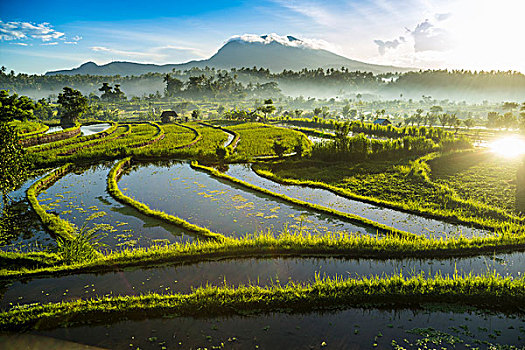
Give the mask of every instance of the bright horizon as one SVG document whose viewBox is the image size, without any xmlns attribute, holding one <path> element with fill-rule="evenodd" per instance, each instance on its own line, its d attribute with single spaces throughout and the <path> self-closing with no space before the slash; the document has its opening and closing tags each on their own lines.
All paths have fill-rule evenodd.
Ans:
<svg viewBox="0 0 525 350">
<path fill-rule="evenodd" d="M 525 46 L 521 44 L 525 32 L 520 24 L 525 10 L 525 3 L 508 0 L 495 2 L 487 0 L 437 1 L 412 0 L 400 3 L 391 0 L 335 1 L 328 4 L 321 1 L 203 1 L 198 3 L 176 2 L 163 3 L 131 1 L 123 3 L 95 1 L 75 4 L 61 0 L 51 4 L 28 0 L 0 3 L 0 64 L 16 72 L 41 74 L 51 70 L 70 69 L 88 61 L 104 64 L 114 61 L 126 61 L 157 64 L 178 63 L 209 58 L 232 36 L 248 34 L 267 34 L 290 35 L 308 41 L 345 57 L 369 63 L 427 69 L 512 70 L 525 72 Z"/>
</svg>

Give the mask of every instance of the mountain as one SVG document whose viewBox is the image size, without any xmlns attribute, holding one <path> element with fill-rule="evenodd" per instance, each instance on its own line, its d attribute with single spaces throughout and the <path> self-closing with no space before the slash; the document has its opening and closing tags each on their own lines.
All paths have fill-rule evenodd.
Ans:
<svg viewBox="0 0 525 350">
<path fill-rule="evenodd" d="M 80 74 L 85 75 L 119 75 L 124 76 L 145 74 L 150 72 L 167 73 L 174 69 L 181 70 L 191 69 L 191 67 L 225 69 L 247 67 L 260 67 L 267 68 L 274 72 L 280 72 L 285 69 L 296 71 L 306 68 L 311 69 L 323 68 L 324 69 L 345 67 L 352 71 L 366 71 L 374 73 L 397 72 L 406 72 L 414 69 L 371 64 L 347 58 L 336 54 L 325 49 L 317 42 L 298 39 L 292 36 L 281 36 L 274 34 L 260 36 L 245 34 L 246 35 L 232 37 L 209 59 L 178 64 L 169 64 L 161 65 L 126 62 L 113 62 L 103 65 L 98 65 L 92 62 L 83 63 L 80 67 L 69 70 L 63 70 L 47 72 L 46 75 L 55 75 L 59 74 L 70 75 Z"/>
</svg>

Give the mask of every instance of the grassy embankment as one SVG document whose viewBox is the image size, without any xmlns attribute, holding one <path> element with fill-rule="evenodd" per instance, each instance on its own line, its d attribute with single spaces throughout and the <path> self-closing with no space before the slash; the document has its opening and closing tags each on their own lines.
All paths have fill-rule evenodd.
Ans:
<svg viewBox="0 0 525 350">
<path fill-rule="evenodd" d="M 445 277 L 438 275 L 428 278 L 422 275 L 407 277 L 395 275 L 387 277 L 374 277 L 357 279 L 327 278 L 318 278 L 313 284 L 296 284 L 292 282 L 283 285 L 277 284 L 268 287 L 244 286 L 201 287 L 188 294 L 126 296 L 108 297 L 92 300 L 79 300 L 52 304 L 24 306 L 0 313 L 0 329 L 19 331 L 23 329 L 49 329 L 101 323 L 108 324 L 121 320 L 149 318 L 167 316 L 171 317 L 184 316 L 221 316 L 248 313 L 253 314 L 273 312 L 300 312 L 333 309 L 336 304 L 338 308 L 366 306 L 418 307 L 426 303 L 470 306 L 514 313 L 522 313 L 525 300 L 525 278 L 514 279 L 491 275 L 479 276 L 461 276 Z"/>
<path fill-rule="evenodd" d="M 16 120 L 9 123 L 9 125 L 15 128 L 15 130 L 22 139 L 46 132 L 50 127 L 40 122 L 32 121 L 25 121 L 23 122 Z"/>
<path fill-rule="evenodd" d="M 54 236 L 65 240 L 69 240 L 73 239 L 75 232 L 75 228 L 72 224 L 56 215 L 47 212 L 40 204 L 37 198 L 38 194 L 43 190 L 48 187 L 54 182 L 69 172 L 73 166 L 73 164 L 69 163 L 50 173 L 46 176 L 33 184 L 27 191 L 27 198 L 33 209 L 37 214 L 47 230 Z"/>
<path fill-rule="evenodd" d="M 342 162 L 327 162 L 308 160 L 293 162 L 265 164 L 256 164 L 253 169 L 260 175 L 281 183 L 323 188 L 349 198 L 451 222 L 462 223 L 485 229 L 512 232 L 523 232 L 523 220 L 502 210 L 479 202 L 459 197 L 456 192 L 446 186 L 434 183 L 429 176 L 431 170 L 426 162 L 440 155 L 436 153 L 419 158 L 405 159 L 390 161 L 378 160 L 354 163 Z"/>
<path fill-rule="evenodd" d="M 80 129 L 81 125 L 77 122 L 74 126 L 61 130 L 52 133 L 46 134 L 39 133 L 26 137 L 21 140 L 21 144 L 25 147 L 29 147 L 62 140 L 70 138 L 74 138 L 81 134 L 81 130 Z"/>
<path fill-rule="evenodd" d="M 40 167 L 69 162 L 79 163 L 84 162 L 90 162 L 117 159 L 139 152 L 141 148 L 160 141 L 165 135 L 163 130 L 158 124 L 152 123 L 143 124 L 118 125 L 114 132 L 96 140 L 90 139 L 80 143 L 71 142 L 63 144 L 59 144 L 56 148 L 54 144 L 50 144 L 48 149 L 45 148 L 41 151 L 36 150 L 30 154 L 30 159 L 34 165 Z M 70 154 L 73 148 L 75 152 Z"/>
</svg>

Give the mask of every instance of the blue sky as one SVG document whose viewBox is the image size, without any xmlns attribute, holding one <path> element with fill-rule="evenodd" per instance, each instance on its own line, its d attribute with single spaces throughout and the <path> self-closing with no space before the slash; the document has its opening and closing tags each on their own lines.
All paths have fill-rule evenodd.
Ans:
<svg viewBox="0 0 525 350">
<path fill-rule="evenodd" d="M 87 2 L 57 1 L 49 2 L 21 0 L 0 2 L 0 64 L 17 72 L 40 73 L 50 70 L 75 67 L 89 60 L 101 64 L 116 60 L 163 64 L 185 62 L 189 60 L 207 58 L 216 52 L 231 36 L 249 33 L 258 34 L 273 33 L 320 41 L 332 51 L 350 58 L 374 63 L 426 68 L 509 69 L 525 71 L 525 49 L 522 44 L 524 33 L 521 16 L 525 11 L 525 2 L 510 0 L 414 0 L 400 1 L 388 0 L 286 1 L 282 0 L 262 1 L 131 1 L 91 1 Z"/>
</svg>

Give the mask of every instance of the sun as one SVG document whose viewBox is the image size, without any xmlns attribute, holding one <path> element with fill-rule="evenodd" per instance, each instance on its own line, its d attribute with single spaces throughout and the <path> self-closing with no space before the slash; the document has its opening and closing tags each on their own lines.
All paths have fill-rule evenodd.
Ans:
<svg viewBox="0 0 525 350">
<path fill-rule="evenodd" d="M 515 135 L 509 136 L 496 140 L 489 144 L 489 149 L 494 153 L 500 156 L 507 158 L 512 158 L 520 156 L 525 154 L 525 138 Z"/>
</svg>

